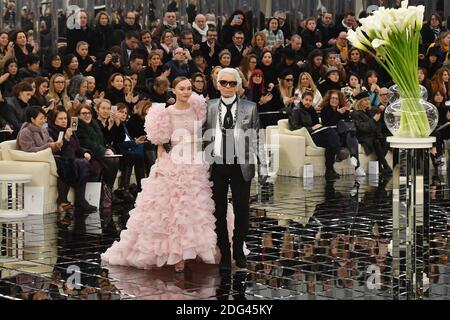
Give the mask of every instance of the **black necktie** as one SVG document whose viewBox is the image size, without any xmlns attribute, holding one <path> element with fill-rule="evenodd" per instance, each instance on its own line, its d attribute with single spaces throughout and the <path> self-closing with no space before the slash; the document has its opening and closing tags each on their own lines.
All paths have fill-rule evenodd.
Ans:
<svg viewBox="0 0 450 320">
<path fill-rule="evenodd" d="M 234 104 L 236 100 L 235 100 L 230 104 L 226 104 L 223 100 L 222 102 L 225 106 L 227 109 L 224 119 L 223 124 L 223 128 L 226 129 L 231 129 L 233 126 L 233 121 L 234 123 L 233 116 L 233 115 L 231 111 L 232 107 Z"/>
</svg>

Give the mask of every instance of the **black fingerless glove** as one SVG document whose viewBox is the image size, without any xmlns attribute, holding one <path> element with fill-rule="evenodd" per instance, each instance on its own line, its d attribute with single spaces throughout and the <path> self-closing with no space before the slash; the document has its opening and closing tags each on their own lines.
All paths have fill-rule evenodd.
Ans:
<svg viewBox="0 0 450 320">
<path fill-rule="evenodd" d="M 168 143 L 163 144 L 163 146 L 164 150 L 168 153 L 170 152 L 172 147 L 170 142 Z"/>
</svg>

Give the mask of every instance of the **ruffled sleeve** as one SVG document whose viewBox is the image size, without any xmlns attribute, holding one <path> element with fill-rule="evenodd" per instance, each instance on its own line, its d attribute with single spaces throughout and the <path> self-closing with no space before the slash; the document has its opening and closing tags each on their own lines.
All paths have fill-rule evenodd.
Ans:
<svg viewBox="0 0 450 320">
<path fill-rule="evenodd" d="M 145 130 L 147 134 L 147 137 L 153 144 L 158 145 L 167 143 L 170 141 L 172 133 L 172 129 L 170 117 L 168 110 L 165 108 L 165 104 L 157 103 L 153 103 L 148 112 L 145 119 Z"/>
<path fill-rule="evenodd" d="M 198 120 L 203 124 L 206 120 L 206 100 L 203 96 L 193 92 L 191 96 L 188 101 L 191 106 L 195 111 Z"/>
</svg>

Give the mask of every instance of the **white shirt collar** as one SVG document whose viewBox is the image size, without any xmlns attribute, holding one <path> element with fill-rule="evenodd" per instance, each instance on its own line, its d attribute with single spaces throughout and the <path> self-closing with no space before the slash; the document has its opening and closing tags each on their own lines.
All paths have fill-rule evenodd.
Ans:
<svg viewBox="0 0 450 320">
<path fill-rule="evenodd" d="M 224 103 L 229 105 L 230 104 L 236 99 L 236 95 L 233 96 L 229 98 L 221 97 L 221 99 Z"/>
</svg>

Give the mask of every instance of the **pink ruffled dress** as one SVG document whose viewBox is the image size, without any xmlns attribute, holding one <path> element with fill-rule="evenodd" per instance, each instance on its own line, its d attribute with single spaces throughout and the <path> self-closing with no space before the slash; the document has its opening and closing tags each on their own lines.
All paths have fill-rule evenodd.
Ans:
<svg viewBox="0 0 450 320">
<path fill-rule="evenodd" d="M 156 266 L 173 265 L 182 260 L 201 258 L 206 263 L 214 264 L 217 260 L 214 208 L 208 164 L 204 163 L 200 140 L 196 137 L 206 117 L 206 104 L 204 98 L 194 93 L 189 101 L 191 107 L 183 111 L 172 106 L 167 108 L 162 104 L 153 104 L 146 117 L 145 128 L 149 139 L 155 144 L 163 144 L 170 141 L 173 147 L 169 154 L 165 152 L 157 160 L 148 178 L 142 180 L 142 192 L 138 194 L 134 208 L 127 223 L 127 229 L 123 230 L 120 236 L 120 241 L 116 241 L 101 257 L 107 264 L 130 266 L 146 269 Z"/>
</svg>

